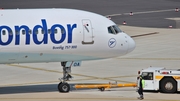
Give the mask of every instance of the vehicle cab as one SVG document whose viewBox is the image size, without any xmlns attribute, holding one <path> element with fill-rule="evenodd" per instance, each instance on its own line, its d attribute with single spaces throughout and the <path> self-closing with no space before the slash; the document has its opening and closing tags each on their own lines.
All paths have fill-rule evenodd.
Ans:
<svg viewBox="0 0 180 101">
<path fill-rule="evenodd" d="M 154 86 L 157 86 L 153 84 L 158 82 L 157 81 L 155 78 L 155 76 L 158 70 L 165 69 L 162 67 L 150 67 L 146 69 L 143 69 L 141 72 L 141 74 L 142 76 L 145 81 L 145 86 L 144 90 L 157 90 L 155 89 L 156 87 Z"/>
<path fill-rule="evenodd" d="M 150 90 L 161 91 L 165 93 L 173 93 L 177 91 L 180 91 L 180 69 L 167 69 L 163 67 L 150 67 L 146 69 L 144 69 L 138 74 L 142 75 L 143 80 L 144 78 L 145 84 L 144 90 Z"/>
</svg>

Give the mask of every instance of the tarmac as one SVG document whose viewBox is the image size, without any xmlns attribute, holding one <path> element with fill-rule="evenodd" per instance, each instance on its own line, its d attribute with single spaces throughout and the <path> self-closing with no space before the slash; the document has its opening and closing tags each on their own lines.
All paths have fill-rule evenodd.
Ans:
<svg viewBox="0 0 180 101">
<path fill-rule="evenodd" d="M 179 39 L 180 35 L 180 29 L 175 29 L 167 28 L 169 29 L 142 28 L 126 26 L 121 26 L 121 29 L 126 31 L 126 33 L 132 33 L 132 35 L 143 34 L 155 32 L 158 32 L 158 34 L 146 36 L 138 37 L 134 38 L 136 43 L 136 49 L 131 53 L 125 56 L 110 59 L 91 61 L 84 61 L 81 67 L 76 67 L 72 69 L 73 80 L 68 83 L 71 84 L 71 90 L 68 94 L 59 93 L 57 89 L 57 84 L 59 83 L 58 78 L 62 76 L 62 68 L 60 67 L 60 63 L 43 63 L 21 64 L 13 64 L 1 65 L 0 72 L 0 82 L 1 80 L 0 89 L 0 101 L 17 101 L 21 100 L 32 101 L 50 101 L 48 100 L 54 101 L 58 100 L 69 101 L 77 101 L 81 100 L 86 101 L 90 101 L 94 100 L 99 101 L 103 100 L 104 101 L 136 101 L 138 96 L 136 89 L 132 87 L 124 88 L 114 88 L 108 89 L 102 92 L 97 89 L 74 89 L 73 86 L 80 83 L 112 83 L 116 81 L 119 83 L 127 83 L 136 82 L 137 71 L 146 68 L 150 66 L 164 67 L 168 68 L 179 69 L 180 55 Z M 179 101 L 179 94 L 165 94 L 157 92 L 144 92 L 145 101 Z"/>
<path fill-rule="evenodd" d="M 169 11 L 160 11 L 158 15 L 156 15 L 158 10 L 155 8 L 159 6 L 154 4 L 154 8 L 150 8 L 143 6 L 143 11 L 139 6 L 133 11 L 137 12 L 132 16 L 124 15 L 131 10 L 127 7 L 126 11 L 120 10 L 119 12 L 115 11 L 112 13 L 104 13 L 104 11 L 100 12 L 104 15 L 121 14 L 125 14 L 112 17 L 112 20 L 116 21 L 120 26 L 121 30 L 122 30 L 129 35 L 132 36 L 142 35 L 152 33 L 157 33 L 150 35 L 135 37 L 133 37 L 136 43 L 136 47 L 134 51 L 124 56 L 109 59 L 90 61 L 83 61 L 81 67 L 76 67 L 72 68 L 72 73 L 73 79 L 69 83 L 71 86 L 71 91 L 68 93 L 58 93 L 57 86 L 59 82 L 58 78 L 62 78 L 62 67 L 60 66 L 60 62 L 46 63 L 6 64 L 0 65 L 0 101 L 55 101 L 59 100 L 64 101 L 138 101 L 137 97 L 139 96 L 134 87 L 120 88 L 116 88 L 106 89 L 103 93 L 97 89 L 75 89 L 74 86 L 75 84 L 100 83 L 112 83 L 116 82 L 121 83 L 129 83 L 136 82 L 137 74 L 139 70 L 144 69 L 150 66 L 163 67 L 174 69 L 180 69 L 180 41 L 179 43 L 180 35 L 179 18 L 180 12 L 175 12 L 171 6 L 177 5 L 179 4 L 178 0 L 160 0 L 156 2 L 164 2 L 160 4 L 161 10 L 165 10 L 170 9 Z M 151 91 L 147 92 L 144 92 L 145 101 L 179 101 L 179 93 L 171 94 L 166 94 L 158 92 Z M 143 21 L 139 21 L 135 19 L 140 16 L 144 16 L 148 20 L 153 22 L 148 23 Z M 121 24 L 120 17 L 123 22 L 124 18 L 128 17 L 126 26 Z M 145 2 L 144 0 L 140 0 L 137 4 L 137 5 L 142 3 L 140 1 Z M 127 0 L 121 2 L 126 4 L 129 2 Z M 47 0 L 44 4 L 40 5 L 47 5 Z M 24 3 L 19 3 L 20 8 L 21 6 Z M 155 0 L 151 0 L 146 2 L 148 3 Z M 169 14 L 173 14 L 170 16 L 165 16 Z M 148 17 L 148 13 L 149 14 L 153 15 Z M 14 7 L 12 3 L 10 7 Z M 30 9 L 30 5 L 26 7 Z M 87 5 L 86 9 L 90 9 Z M 151 18 L 159 18 L 154 20 Z M 168 9 L 166 4 L 169 4 Z M 96 10 L 93 7 L 91 10 Z M 151 10 L 153 12 L 146 12 Z M 168 21 L 165 23 L 161 21 Z M 90 0 L 86 1 L 90 3 Z M 4 4 L 0 3 L 0 6 Z M 77 4 L 76 7 L 80 7 Z M 139 12 L 145 12 L 140 14 Z M 171 19 L 169 24 L 169 19 Z M 155 21 L 157 23 L 152 23 Z M 132 21 L 136 20 L 137 22 Z M 57 2 L 59 1 L 53 0 Z M 9 6 L 5 6 L 8 8 Z"/>
</svg>

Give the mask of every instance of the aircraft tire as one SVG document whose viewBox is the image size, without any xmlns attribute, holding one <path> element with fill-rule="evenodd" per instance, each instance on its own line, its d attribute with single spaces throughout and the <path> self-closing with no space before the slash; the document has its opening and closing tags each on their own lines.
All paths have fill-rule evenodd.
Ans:
<svg viewBox="0 0 180 101">
<path fill-rule="evenodd" d="M 70 90 L 70 85 L 67 83 L 60 82 L 58 85 L 58 88 L 59 92 L 64 93 L 68 93 Z"/>
</svg>

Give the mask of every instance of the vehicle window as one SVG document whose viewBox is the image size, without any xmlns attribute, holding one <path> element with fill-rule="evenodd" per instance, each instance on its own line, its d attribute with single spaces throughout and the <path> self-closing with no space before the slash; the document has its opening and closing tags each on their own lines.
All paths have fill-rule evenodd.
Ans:
<svg viewBox="0 0 180 101">
<path fill-rule="evenodd" d="M 153 72 L 143 72 L 142 75 L 143 79 L 146 80 L 153 80 Z"/>
<path fill-rule="evenodd" d="M 112 34 L 116 34 L 111 26 L 109 27 L 108 28 L 108 33 Z"/>
</svg>

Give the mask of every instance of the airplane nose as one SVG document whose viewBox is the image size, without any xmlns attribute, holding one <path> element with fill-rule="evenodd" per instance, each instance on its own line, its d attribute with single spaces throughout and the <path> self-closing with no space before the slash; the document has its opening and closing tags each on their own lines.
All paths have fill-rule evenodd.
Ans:
<svg viewBox="0 0 180 101">
<path fill-rule="evenodd" d="M 135 42 L 130 36 L 128 42 L 129 43 L 128 48 L 128 53 L 132 52 L 135 48 L 136 47 Z"/>
</svg>

